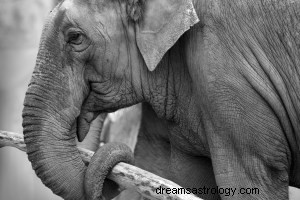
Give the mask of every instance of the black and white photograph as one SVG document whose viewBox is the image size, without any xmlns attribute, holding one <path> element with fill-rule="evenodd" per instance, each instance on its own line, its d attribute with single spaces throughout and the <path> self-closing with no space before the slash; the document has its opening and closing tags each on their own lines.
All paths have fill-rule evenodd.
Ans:
<svg viewBox="0 0 300 200">
<path fill-rule="evenodd" d="M 0 0 L 0 200 L 214 200 L 300 200 L 300 0 Z"/>
</svg>

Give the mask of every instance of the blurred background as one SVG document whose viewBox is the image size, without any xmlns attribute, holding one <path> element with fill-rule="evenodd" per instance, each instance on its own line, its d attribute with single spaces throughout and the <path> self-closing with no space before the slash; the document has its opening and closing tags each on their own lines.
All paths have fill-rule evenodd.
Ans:
<svg viewBox="0 0 300 200">
<path fill-rule="evenodd" d="M 56 2 L 53 0 L 0 0 L 0 129 L 20 133 L 22 133 L 22 117 L 23 101 L 29 80 L 35 64 L 35 60 L 38 48 L 39 40 L 45 18 L 53 7 Z M 62 199 L 55 195 L 47 188 L 42 184 L 33 171 L 25 153 L 13 148 L 2 148 L 0 151 L 0 200 L 31 200 L 40 199 L 50 200 Z"/>
<path fill-rule="evenodd" d="M 38 48 L 39 40 L 45 18 L 54 6 L 56 0 L 0 0 L 0 129 L 20 133 L 22 133 L 22 117 L 23 101 L 28 84 L 35 64 L 35 60 Z M 49 189 L 44 186 L 34 173 L 25 153 L 13 148 L 2 148 L 0 151 L 0 200 L 33 200 L 37 199 L 54 200 L 62 199 L 52 193 Z"/>
<path fill-rule="evenodd" d="M 0 0 L 0 130 L 22 133 L 22 117 L 23 101 L 25 94 L 35 63 L 41 33 L 44 21 L 50 11 L 61 0 Z M 25 153 L 13 148 L 8 147 L 0 149 L 0 200 L 56 200 L 61 199 L 44 186 L 34 173 Z M 140 107 L 139 105 L 114 114 L 110 114 L 106 119 L 105 124 L 105 132 L 102 136 L 102 141 L 120 141 L 126 143 L 133 149 L 135 144 L 137 131 L 138 131 L 140 119 Z M 126 192 L 133 196 L 133 192 Z"/>
</svg>

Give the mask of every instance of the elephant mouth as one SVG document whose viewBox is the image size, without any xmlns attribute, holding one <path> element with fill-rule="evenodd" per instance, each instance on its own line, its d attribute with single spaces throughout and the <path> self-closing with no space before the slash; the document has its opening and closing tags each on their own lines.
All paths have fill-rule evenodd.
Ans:
<svg viewBox="0 0 300 200">
<path fill-rule="evenodd" d="M 107 122 L 109 121 L 108 114 L 107 112 L 98 112 L 100 113 L 89 114 L 86 117 L 86 113 L 81 113 L 78 117 L 76 121 L 74 123 L 72 130 L 76 131 L 77 136 L 79 144 L 79 146 L 88 149 L 92 151 L 96 151 L 99 147 L 99 145 L 105 143 L 105 133 L 107 132 L 109 123 Z"/>
<path fill-rule="evenodd" d="M 112 113 L 117 111 L 121 108 L 110 105 L 103 104 L 102 102 L 100 106 L 95 104 L 96 101 L 92 91 L 83 103 L 81 109 L 80 113 L 76 120 L 75 119 L 76 125 L 76 131 L 77 137 L 79 142 L 83 142 L 83 141 L 90 131 L 92 135 L 95 132 L 95 128 L 99 129 L 100 133 L 103 128 L 105 123 L 104 122 L 108 115 L 108 113 Z M 91 107 L 96 107 L 96 109 L 91 109 Z M 104 109 L 103 105 L 106 105 Z"/>
</svg>

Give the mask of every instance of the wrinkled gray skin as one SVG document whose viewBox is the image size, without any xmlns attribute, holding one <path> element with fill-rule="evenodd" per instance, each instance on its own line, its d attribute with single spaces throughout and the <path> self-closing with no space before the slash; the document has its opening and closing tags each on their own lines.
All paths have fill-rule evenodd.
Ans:
<svg viewBox="0 0 300 200">
<path fill-rule="evenodd" d="M 149 104 L 145 103 L 142 106 L 142 115 L 141 126 L 139 131 L 134 153 L 135 161 L 135 165 L 141 168 L 173 181 L 185 188 L 217 188 L 213 172 L 212 164 L 209 158 L 202 156 L 196 156 L 192 154 L 181 151 L 174 146 L 170 144 L 170 137 L 171 135 L 168 129 L 168 122 L 157 117 L 154 111 Z M 212 194 L 203 190 L 203 193 L 199 193 L 198 196 L 204 199 L 220 199 L 219 194 Z"/>
<path fill-rule="evenodd" d="M 224 188 L 259 188 L 259 194 L 236 194 L 232 196 L 221 195 L 221 199 L 288 199 L 288 184 L 300 188 L 300 156 L 299 149 L 300 117 L 299 20 L 300 1 L 264 0 L 260 1 L 240 0 L 147 0 L 143 1 L 133 0 L 65 0 L 52 11 L 43 31 L 37 62 L 24 102 L 23 123 L 29 158 L 37 174 L 52 191 L 66 199 L 85 199 L 84 182 L 86 168 L 76 149 L 76 131 L 80 141 L 84 139 L 91 121 L 100 113 L 111 111 L 145 101 L 151 106 L 158 117 L 165 120 L 168 133 L 165 137 L 170 149 L 169 173 L 165 175 L 184 186 L 202 186 L 203 170 L 213 174 L 217 185 Z M 196 15 L 191 8 L 191 2 L 195 6 Z M 214 180 L 210 178 L 210 184 L 214 186 Z"/>
</svg>

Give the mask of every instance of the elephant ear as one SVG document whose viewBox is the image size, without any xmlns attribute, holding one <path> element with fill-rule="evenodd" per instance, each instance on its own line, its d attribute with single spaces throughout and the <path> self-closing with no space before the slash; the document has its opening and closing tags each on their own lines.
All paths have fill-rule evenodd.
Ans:
<svg viewBox="0 0 300 200">
<path fill-rule="evenodd" d="M 192 0 L 144 0 L 141 15 L 136 25 L 136 38 L 138 47 L 142 55 L 149 70 L 152 71 L 154 70 L 167 51 L 172 47 L 181 36 L 185 32 L 190 29 L 190 27 L 197 23 L 199 20 L 193 5 Z"/>
</svg>

